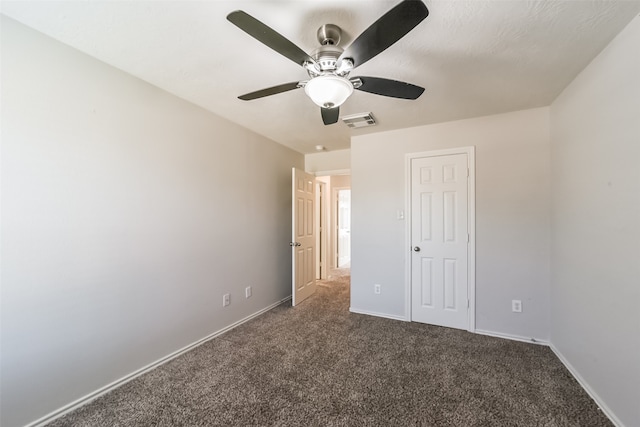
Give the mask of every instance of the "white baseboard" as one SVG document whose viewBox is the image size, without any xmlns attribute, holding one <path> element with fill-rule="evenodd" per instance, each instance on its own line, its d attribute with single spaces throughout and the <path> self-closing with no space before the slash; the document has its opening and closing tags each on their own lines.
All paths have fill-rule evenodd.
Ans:
<svg viewBox="0 0 640 427">
<path fill-rule="evenodd" d="M 203 338 L 180 349 L 95 391 L 68 404 L 26 425 L 25 427 L 40 427 L 84 405 L 134 379 L 191 350 L 202 344 L 235 328 L 290 300 L 291 295 Z M 500 338 L 548 346 L 569 371 L 580 385 L 584 389 L 616 427 L 624 427 L 624 425 L 598 395 L 581 376 L 578 372 L 554 345 L 546 341 L 542 340 L 476 329 L 474 333 Z M 409 322 L 404 316 L 400 316 L 374 312 L 350 307 L 349 312 Z"/>
<path fill-rule="evenodd" d="M 392 315 L 383 313 L 379 313 L 365 310 L 361 310 L 356 308 L 350 307 L 349 311 L 353 313 L 360 314 L 368 315 L 378 317 L 389 318 L 387 319 L 398 320 L 407 322 L 409 321 L 406 317 L 402 316 Z"/>
<path fill-rule="evenodd" d="M 624 424 L 617 418 L 613 412 L 590 386 L 572 365 L 552 343 L 548 345 L 553 352 L 569 371 L 580 385 L 596 403 L 600 409 L 616 427 L 624 427 Z"/>
<path fill-rule="evenodd" d="M 490 336 L 505 339 L 524 342 L 534 344 L 540 345 L 544 345 L 548 346 L 549 342 L 548 341 L 535 338 L 521 336 L 501 333 L 483 330 L 477 329 L 476 328 L 475 333 L 482 335 Z"/>
<path fill-rule="evenodd" d="M 595 402 L 601 410 L 616 427 L 624 427 L 624 424 L 617 418 L 613 412 L 590 386 L 572 365 L 552 343 L 544 340 L 533 339 L 521 336 L 505 334 L 481 330 L 476 330 L 475 333 L 494 337 L 519 341 L 535 344 L 548 346 L 572 375 L 580 385 Z"/>
<path fill-rule="evenodd" d="M 208 341 L 221 335 L 248 321 L 253 319 L 278 306 L 290 300 L 291 295 L 258 311 L 197 341 L 186 346 L 109 384 L 74 401 L 24 426 L 26 427 L 40 427 L 94 400 L 99 397 L 140 376 L 185 353 Z"/>
</svg>

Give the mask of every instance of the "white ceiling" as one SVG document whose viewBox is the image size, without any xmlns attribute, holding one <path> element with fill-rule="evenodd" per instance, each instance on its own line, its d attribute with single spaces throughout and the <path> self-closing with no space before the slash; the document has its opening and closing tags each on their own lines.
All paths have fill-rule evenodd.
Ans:
<svg viewBox="0 0 640 427">
<path fill-rule="evenodd" d="M 347 0 L 121 1 L 3 1 L 1 5 L 2 13 L 103 61 L 302 153 L 312 153 L 317 143 L 331 150 L 348 148 L 351 135 L 408 127 L 549 105 L 562 90 L 640 10 L 640 1 L 555 1 L 535 1 L 515 0 L 427 1 L 430 16 L 400 41 L 378 56 L 352 72 L 351 76 L 373 76 L 405 81 L 425 87 L 425 93 L 416 101 L 399 100 L 356 91 L 341 108 L 341 115 L 372 111 L 379 126 L 357 130 L 348 129 L 342 122 L 329 126 L 322 125 L 319 110 L 300 89 L 252 101 L 239 101 L 238 95 L 283 83 L 307 79 L 304 70 L 244 33 L 225 19 L 229 12 L 241 9 L 278 31 L 309 53 L 317 47 L 316 31 L 322 24 L 331 23 L 343 28 L 343 47 L 400 0 Z"/>
</svg>

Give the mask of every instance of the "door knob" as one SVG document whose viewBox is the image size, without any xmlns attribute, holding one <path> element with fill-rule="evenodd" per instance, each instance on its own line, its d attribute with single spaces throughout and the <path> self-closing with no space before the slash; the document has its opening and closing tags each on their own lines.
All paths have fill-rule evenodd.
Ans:
<svg viewBox="0 0 640 427">
<path fill-rule="evenodd" d="M 416 246 L 412 249 L 416 252 L 420 252 L 420 247 Z"/>
<path fill-rule="evenodd" d="M 294 247 L 298 247 L 302 245 L 301 243 L 297 242 L 291 242 L 290 241 L 289 246 Z"/>
</svg>

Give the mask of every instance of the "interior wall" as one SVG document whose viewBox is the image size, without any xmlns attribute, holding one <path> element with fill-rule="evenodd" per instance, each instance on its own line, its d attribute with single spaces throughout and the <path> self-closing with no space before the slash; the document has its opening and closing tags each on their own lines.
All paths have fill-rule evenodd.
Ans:
<svg viewBox="0 0 640 427">
<path fill-rule="evenodd" d="M 305 156 L 305 171 L 319 176 L 325 174 L 332 174 L 339 170 L 343 173 L 348 173 L 350 166 L 350 149 L 329 151 L 307 154 Z"/>
<path fill-rule="evenodd" d="M 291 166 L 303 168 L 303 156 L 4 17 L 2 21 L 2 151 L 1 394 L 1 425 L 8 427 L 24 425 L 289 296 L 290 292 Z M 222 308 L 222 294 L 231 293 L 231 306 Z M 244 299 L 244 287 L 253 285 L 253 297 Z"/>
<path fill-rule="evenodd" d="M 476 146 L 476 329 L 485 331 L 541 340 L 548 340 L 550 213 L 550 165 L 549 108 L 539 108 L 510 113 L 354 137 L 351 146 L 352 194 L 352 235 L 351 306 L 354 310 L 391 317 L 407 319 L 409 313 L 405 312 L 405 258 L 410 255 L 410 247 L 405 240 L 406 233 L 405 220 L 397 220 L 397 210 L 407 210 L 405 171 L 405 154 L 466 146 Z M 522 299 L 523 313 L 511 313 L 511 299 Z M 381 284 L 382 294 L 374 295 L 374 284 Z"/>
<path fill-rule="evenodd" d="M 351 176 L 349 175 L 335 175 L 330 177 L 331 179 L 331 184 L 333 188 L 350 188 L 351 184 Z"/>
<path fill-rule="evenodd" d="M 640 311 L 637 306 L 640 296 L 640 166 L 640 54 L 640 17 L 636 17 L 612 42 L 563 92 L 551 106 L 553 204 L 552 233 L 551 341 L 555 349 L 606 409 L 617 421 L 619 425 L 640 426 Z"/>
</svg>

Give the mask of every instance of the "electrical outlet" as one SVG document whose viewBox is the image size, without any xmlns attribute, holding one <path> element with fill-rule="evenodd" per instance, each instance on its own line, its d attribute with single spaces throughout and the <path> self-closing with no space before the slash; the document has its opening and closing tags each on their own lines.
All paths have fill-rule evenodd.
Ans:
<svg viewBox="0 0 640 427">
<path fill-rule="evenodd" d="M 252 295 L 252 288 L 253 287 L 249 286 L 245 288 L 245 296 L 246 298 L 250 298 Z"/>
<path fill-rule="evenodd" d="M 379 284 L 375 284 L 374 287 L 374 293 L 377 294 L 381 294 L 381 285 Z"/>
<path fill-rule="evenodd" d="M 522 304 L 521 300 L 512 300 L 512 312 L 516 312 L 518 313 L 522 312 Z"/>
<path fill-rule="evenodd" d="M 223 297 L 223 307 L 230 305 L 230 294 L 224 294 Z"/>
</svg>

